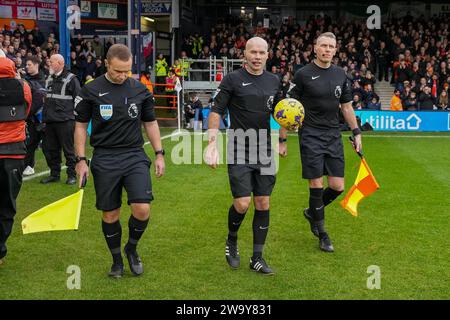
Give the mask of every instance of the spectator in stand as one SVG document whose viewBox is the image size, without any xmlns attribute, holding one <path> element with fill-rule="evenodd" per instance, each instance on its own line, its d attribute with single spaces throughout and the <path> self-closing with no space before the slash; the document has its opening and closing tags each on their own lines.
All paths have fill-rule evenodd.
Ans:
<svg viewBox="0 0 450 320">
<path fill-rule="evenodd" d="M 407 111 L 416 111 L 418 108 L 418 102 L 417 95 L 415 91 L 411 90 L 406 98 L 403 102 L 403 109 Z"/>
<path fill-rule="evenodd" d="M 425 86 L 423 90 L 419 95 L 418 101 L 419 103 L 419 110 L 422 111 L 430 111 L 434 110 L 434 108 L 435 100 L 431 94 L 431 89 L 429 86 Z"/>
<path fill-rule="evenodd" d="M 361 77 L 361 81 L 360 82 L 363 87 L 368 84 L 370 84 L 372 87 L 373 88 L 376 81 L 375 77 L 373 76 L 371 71 L 369 70 L 368 70 L 365 75 L 366 76 Z"/>
<path fill-rule="evenodd" d="M 86 61 L 86 66 L 84 74 L 84 81 L 82 82 L 85 82 L 88 75 L 89 76 L 94 77 L 96 68 L 97 67 L 95 62 L 93 60 L 93 56 L 89 55 L 88 54 Z"/>
<path fill-rule="evenodd" d="M 389 71 L 389 66 L 390 52 L 386 49 L 386 44 L 383 40 L 382 42 L 381 40 L 379 48 L 376 52 L 376 61 L 378 68 L 378 79 L 380 82 L 384 79 L 386 81 L 388 81 Z"/>
<path fill-rule="evenodd" d="M 94 74 L 94 78 L 97 78 L 106 73 L 106 71 L 107 71 L 102 59 L 101 58 L 97 58 L 95 62 L 96 67 L 95 70 Z"/>
<path fill-rule="evenodd" d="M 378 98 L 378 97 L 373 90 L 373 88 L 371 84 L 366 84 L 363 91 L 362 101 L 363 103 L 363 107 L 369 103 L 372 99 L 374 97 Z"/>
<path fill-rule="evenodd" d="M 95 59 L 96 58 L 96 54 L 94 48 L 93 49 L 91 41 L 86 41 L 84 48 L 82 52 L 82 53 L 86 58 L 90 55 L 91 56 Z"/>
<path fill-rule="evenodd" d="M 438 109 L 443 111 L 448 110 L 450 109 L 449 106 L 449 102 L 448 95 L 447 91 L 443 90 L 440 95 L 439 97 L 438 106 L 437 104 Z"/>
<path fill-rule="evenodd" d="M 352 106 L 354 110 L 359 110 L 363 109 L 363 103 L 362 103 L 360 95 L 356 94 L 354 94 L 353 97 Z"/>
<path fill-rule="evenodd" d="M 381 110 L 381 104 L 378 97 L 374 95 L 371 100 L 371 101 L 368 102 L 366 108 L 368 110 Z"/>
<path fill-rule="evenodd" d="M 291 82 L 293 78 L 292 74 L 288 72 L 283 76 L 282 85 L 282 90 L 281 88 L 283 95 L 281 96 L 285 97 L 287 93 L 290 88 L 291 84 Z"/>
<path fill-rule="evenodd" d="M 95 57 L 93 58 L 99 58 L 101 59 L 105 57 L 104 51 L 104 47 L 98 35 L 95 35 L 92 43 L 92 47 L 95 53 Z"/>
<path fill-rule="evenodd" d="M 431 83 L 431 93 L 434 99 L 437 99 L 438 97 L 438 91 L 440 88 L 439 79 L 438 81 L 438 76 L 435 72 L 432 76 Z"/>
</svg>

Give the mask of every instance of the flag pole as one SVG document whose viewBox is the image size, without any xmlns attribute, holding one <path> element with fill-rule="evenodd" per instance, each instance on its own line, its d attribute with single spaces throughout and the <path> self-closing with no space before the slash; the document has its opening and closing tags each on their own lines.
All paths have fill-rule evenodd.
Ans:
<svg viewBox="0 0 450 320">
<path fill-rule="evenodd" d="M 361 159 L 365 159 L 364 158 L 362 150 L 358 151 L 356 151 L 355 141 L 353 136 L 349 136 L 349 139 L 353 147 L 353 148 L 358 155 Z"/>
</svg>

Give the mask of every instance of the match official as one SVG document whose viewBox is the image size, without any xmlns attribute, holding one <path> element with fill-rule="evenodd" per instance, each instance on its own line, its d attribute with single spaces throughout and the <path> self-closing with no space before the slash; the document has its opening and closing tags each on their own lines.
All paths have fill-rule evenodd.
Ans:
<svg viewBox="0 0 450 320">
<path fill-rule="evenodd" d="M 352 106 L 351 88 L 344 70 L 338 66 L 332 65 L 331 61 L 336 53 L 336 36 L 332 33 L 328 32 L 320 35 L 317 39 L 314 48 L 316 59 L 308 65 L 297 71 L 294 77 L 293 85 L 286 96 L 300 100 L 304 107 L 306 115 L 303 125 L 299 132 L 299 137 L 303 179 L 309 180 L 310 195 L 309 200 L 309 208 L 304 210 L 304 215 L 308 220 L 312 231 L 319 239 L 319 246 L 321 250 L 328 252 L 334 252 L 332 243 L 325 229 L 325 207 L 337 198 L 344 190 L 344 154 L 341 134 L 339 128 L 339 110 L 342 109 L 342 114 L 352 130 L 355 140 L 355 147 L 358 152 L 362 149 L 361 135 Z M 328 186 L 324 191 L 323 176 L 328 176 Z"/>
<path fill-rule="evenodd" d="M 228 110 L 231 118 L 231 126 L 229 131 L 228 160 L 228 173 L 231 190 L 234 200 L 228 212 L 228 237 L 226 241 L 226 259 L 231 268 L 235 269 L 240 266 L 240 256 L 238 251 L 237 238 L 239 228 L 250 205 L 252 193 L 255 210 L 253 220 L 253 255 L 250 260 L 250 269 L 265 274 L 274 274 L 262 256 L 264 246 L 269 227 L 269 209 L 270 197 L 276 181 L 271 142 L 270 118 L 274 105 L 280 96 L 281 84 L 278 77 L 264 70 L 268 56 L 268 43 L 260 37 L 254 37 L 247 42 L 245 50 L 245 63 L 243 68 L 228 74 L 220 84 L 209 119 L 209 143 L 206 155 L 207 163 L 214 168 L 218 165 L 217 133 L 221 118 Z M 247 138 L 252 136 L 252 132 L 258 136 L 258 141 L 248 141 Z M 280 154 L 285 154 L 285 142 L 280 147 Z"/>
<path fill-rule="evenodd" d="M 125 188 L 132 213 L 128 222 L 129 232 L 129 239 L 124 248 L 132 273 L 138 275 L 143 273 L 143 265 L 136 249 L 138 243 L 148 225 L 150 210 L 150 203 L 153 199 L 150 171 L 151 162 L 143 148 L 144 142 L 141 131 L 142 122 L 156 155 L 155 165 L 157 178 L 164 174 L 165 165 L 158 124 L 155 118 L 153 97 L 144 84 L 128 76 L 132 65 L 132 56 L 130 51 L 125 45 L 115 43 L 107 52 L 107 73 L 84 86 L 76 100 L 75 148 L 77 157 L 76 171 L 81 185 L 82 178 L 89 173 L 85 150 L 88 123 L 92 118 L 92 131 L 90 142 L 94 149 L 91 167 L 96 195 L 96 207 L 103 212 L 102 230 L 113 259 L 113 263 L 109 276 L 119 278 L 124 272 L 121 248 L 122 229 L 119 221 L 122 195 L 122 189 Z"/>
</svg>

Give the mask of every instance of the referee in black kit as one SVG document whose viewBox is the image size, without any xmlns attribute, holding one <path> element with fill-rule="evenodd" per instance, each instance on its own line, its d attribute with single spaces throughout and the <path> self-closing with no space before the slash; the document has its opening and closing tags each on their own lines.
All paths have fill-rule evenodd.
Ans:
<svg viewBox="0 0 450 320">
<path fill-rule="evenodd" d="M 151 161 L 144 152 L 143 146 L 144 142 L 141 131 L 141 122 L 156 154 L 155 166 L 157 178 L 164 174 L 165 165 L 158 124 L 155 118 L 153 97 L 146 87 L 136 80 L 128 77 L 132 64 L 132 55 L 128 48 L 120 43 L 109 48 L 107 55 L 107 73 L 84 86 L 75 101 L 76 121 L 75 136 L 76 162 L 76 171 L 81 184 L 82 176 L 88 176 L 89 170 L 85 153 L 88 123 L 92 118 L 92 131 L 90 142 L 94 149 L 91 167 L 96 193 L 96 207 L 103 212 L 102 230 L 113 258 L 113 263 L 109 276 L 121 277 L 124 271 L 121 250 L 121 240 L 122 230 L 119 219 L 123 186 L 127 192 L 132 214 L 128 222 L 129 232 L 129 239 L 124 248 L 132 273 L 138 275 L 143 274 L 143 265 L 136 250 L 137 244 L 148 224 L 150 211 L 150 203 L 153 199 L 150 172 Z"/>
<path fill-rule="evenodd" d="M 352 106 L 351 87 L 343 69 L 330 63 L 336 52 L 336 36 L 332 33 L 328 32 L 320 35 L 317 39 L 314 48 L 316 59 L 308 65 L 297 71 L 294 77 L 293 85 L 286 96 L 300 100 L 305 109 L 306 116 L 302 127 L 299 131 L 299 136 L 303 178 L 309 180 L 310 195 L 309 200 L 309 208 L 304 210 L 304 215 L 308 220 L 312 231 L 319 239 L 319 248 L 326 252 L 333 252 L 334 248 L 325 229 L 325 213 L 324 208 L 338 197 L 344 191 L 344 156 L 342 140 L 339 125 L 339 109 L 352 130 L 355 140 L 354 144 L 357 151 L 362 149 L 361 135 Z M 328 188 L 323 189 L 323 176 L 328 176 Z"/>
<path fill-rule="evenodd" d="M 269 199 L 276 181 L 270 134 L 270 116 L 273 111 L 273 107 L 280 97 L 281 83 L 278 77 L 264 70 L 268 55 L 268 46 L 266 41 L 258 37 L 254 37 L 247 42 L 245 50 L 245 64 L 243 68 L 228 74 L 220 84 L 209 119 L 209 143 L 206 155 L 206 160 L 211 167 L 216 168 L 218 163 L 217 134 L 221 117 L 228 109 L 231 119 L 231 125 L 228 135 L 229 140 L 228 149 L 228 172 L 230 185 L 234 201 L 228 212 L 228 237 L 226 241 L 226 259 L 231 268 L 236 270 L 240 265 L 240 259 L 237 243 L 237 235 L 240 226 L 250 205 L 252 193 L 255 210 L 253 221 L 253 255 L 250 260 L 250 269 L 265 274 L 270 274 L 274 273 L 262 257 L 262 253 L 269 227 Z M 241 135 L 251 136 L 252 132 L 259 137 L 255 142 L 257 148 L 252 152 L 253 143 Z M 285 140 L 280 145 L 279 153 L 284 156 L 286 152 Z M 286 133 L 283 129 L 282 136 L 286 137 Z"/>
</svg>

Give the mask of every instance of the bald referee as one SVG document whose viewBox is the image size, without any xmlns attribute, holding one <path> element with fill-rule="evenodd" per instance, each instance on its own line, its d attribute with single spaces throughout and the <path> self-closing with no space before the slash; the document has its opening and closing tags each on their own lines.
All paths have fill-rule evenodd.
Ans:
<svg viewBox="0 0 450 320">
<path fill-rule="evenodd" d="M 308 65 L 297 71 L 294 77 L 293 85 L 286 96 L 300 100 L 304 106 L 306 114 L 303 126 L 299 132 L 299 136 L 303 178 L 309 180 L 309 208 L 304 210 L 304 216 L 309 221 L 311 230 L 319 239 L 319 248 L 326 252 L 333 252 L 334 250 L 331 240 L 325 229 L 325 207 L 337 198 L 344 190 L 344 156 L 342 140 L 339 125 L 339 110 L 341 110 L 346 121 L 352 130 L 355 140 L 355 147 L 358 152 L 362 148 L 361 135 L 351 103 L 352 99 L 351 88 L 348 82 L 345 71 L 340 67 L 330 64 L 336 52 L 336 36 L 332 33 L 328 32 L 320 35 L 317 39 L 314 48 L 316 59 Z M 323 176 L 328 176 L 328 187 L 324 190 Z"/>
<path fill-rule="evenodd" d="M 238 231 L 252 200 L 252 194 L 255 210 L 253 220 L 253 254 L 250 260 L 250 269 L 265 274 L 269 275 L 274 273 L 262 256 L 263 250 L 269 227 L 269 219 L 270 197 L 276 180 L 271 143 L 270 116 L 273 111 L 273 105 L 280 99 L 281 85 L 279 78 L 275 75 L 264 70 L 268 56 L 268 46 L 266 41 L 256 36 L 247 42 L 245 50 L 245 61 L 244 68 L 237 70 L 226 75 L 220 84 L 209 119 L 209 143 L 206 155 L 207 162 L 211 167 L 216 168 L 218 163 L 217 134 L 221 117 L 228 111 L 231 119 L 231 125 L 228 134 L 229 141 L 227 153 L 228 173 L 231 190 L 234 200 L 228 212 L 228 237 L 226 241 L 226 260 L 231 268 L 236 270 L 240 265 L 240 256 L 238 251 L 237 240 Z M 286 152 L 285 140 L 280 145 L 279 152 L 284 156 Z M 286 131 L 281 134 L 286 138 Z M 252 140 L 255 136 L 259 137 Z"/>
<path fill-rule="evenodd" d="M 154 111 L 153 96 L 144 85 L 128 76 L 132 65 L 132 55 L 127 47 L 118 43 L 109 49 L 107 55 L 107 73 L 84 86 L 75 102 L 76 118 L 75 137 L 76 161 L 76 171 L 81 183 L 81 178 L 89 174 L 85 150 L 88 122 L 92 119 L 92 130 L 90 142 L 94 149 L 91 167 L 96 195 L 96 207 L 103 212 L 102 228 L 104 236 L 113 258 L 113 262 L 109 276 L 118 278 L 123 275 L 124 269 L 121 251 L 121 240 L 122 230 L 119 219 L 121 210 L 122 189 L 125 188 L 132 214 L 128 220 L 129 238 L 124 250 L 132 273 L 137 276 L 143 273 L 143 265 L 136 249 L 138 243 L 148 225 L 150 210 L 150 203 L 153 199 L 150 172 L 151 161 L 143 150 L 144 142 L 141 131 L 142 123 L 155 153 L 156 177 L 164 175 L 164 151 L 161 144 L 160 134 Z"/>
</svg>

